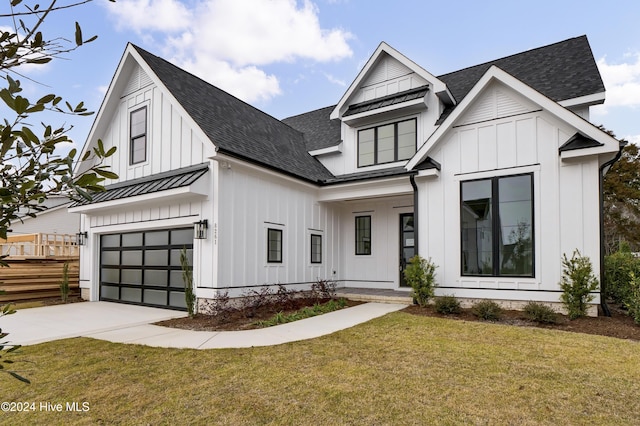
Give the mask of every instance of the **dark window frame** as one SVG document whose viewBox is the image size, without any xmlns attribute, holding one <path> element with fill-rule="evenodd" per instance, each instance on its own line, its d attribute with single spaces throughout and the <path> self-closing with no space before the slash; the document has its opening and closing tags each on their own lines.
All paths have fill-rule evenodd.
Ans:
<svg viewBox="0 0 640 426">
<path fill-rule="evenodd" d="M 283 263 L 283 230 L 275 228 L 267 228 L 267 263 L 275 263 L 279 264 Z M 278 250 L 277 246 L 273 251 L 271 245 L 273 241 L 279 241 L 280 245 L 279 250 Z M 279 240 L 271 240 L 271 232 L 275 232 L 279 236 Z M 272 253 L 275 253 L 275 258 L 271 257 Z"/>
<path fill-rule="evenodd" d="M 535 204 L 534 181 L 534 172 L 509 175 L 503 175 L 486 178 L 460 181 L 460 244 L 460 270 L 461 276 L 476 277 L 519 278 L 535 278 L 536 274 L 535 265 L 536 260 L 535 255 L 536 242 L 535 235 Z M 530 180 L 530 186 L 531 204 L 530 208 L 531 222 L 531 275 L 517 274 L 500 274 L 500 242 L 499 237 L 501 233 L 496 230 L 500 229 L 500 213 L 498 208 L 500 204 L 499 183 L 500 179 L 518 177 L 521 176 L 529 176 Z M 466 183 L 488 181 L 491 183 L 491 195 L 490 204 L 492 217 L 491 219 L 492 227 L 491 231 L 492 243 L 492 270 L 491 274 L 465 273 L 464 266 L 463 246 L 464 242 L 463 227 L 463 219 L 462 212 L 464 201 L 462 196 L 463 192 L 463 185 Z"/>
<path fill-rule="evenodd" d="M 372 255 L 372 224 L 371 215 L 363 215 L 355 217 L 355 255 Z M 368 226 L 361 228 L 359 226 L 359 221 L 364 219 L 368 219 Z M 359 231 L 364 230 L 367 235 L 361 235 Z M 368 237 L 368 242 L 363 239 Z"/>
<path fill-rule="evenodd" d="M 134 110 L 130 111 L 129 118 L 130 150 L 130 165 L 134 165 L 143 163 L 147 161 L 148 133 L 148 111 L 147 104 L 141 107 Z M 133 135 L 133 115 L 138 112 L 143 111 L 144 109 L 144 131 L 145 132 Z M 134 161 L 134 149 L 135 141 L 141 138 L 144 138 L 144 158 L 139 161 Z"/>
<path fill-rule="evenodd" d="M 398 124 L 413 121 L 414 123 L 415 134 L 414 143 L 414 155 L 417 150 L 417 118 L 410 118 L 412 119 L 402 120 L 394 122 L 361 129 L 358 130 L 357 135 L 357 168 L 368 167 L 383 164 L 388 164 L 400 161 L 405 161 L 411 159 L 398 159 Z M 378 162 L 378 129 L 390 125 L 394 125 L 394 160 L 383 162 Z M 374 160 L 373 164 L 361 165 L 360 148 L 360 133 L 366 131 L 374 129 L 374 146 L 373 150 L 374 156 Z"/>
<path fill-rule="evenodd" d="M 310 264 L 321 264 L 323 255 L 322 250 L 323 249 L 322 244 L 322 234 L 311 233 L 310 236 Z M 319 253 L 314 249 L 317 245 L 320 248 Z M 318 241 L 319 238 L 319 243 L 314 245 L 314 240 Z M 318 258 L 315 257 L 316 253 L 320 257 Z"/>
</svg>

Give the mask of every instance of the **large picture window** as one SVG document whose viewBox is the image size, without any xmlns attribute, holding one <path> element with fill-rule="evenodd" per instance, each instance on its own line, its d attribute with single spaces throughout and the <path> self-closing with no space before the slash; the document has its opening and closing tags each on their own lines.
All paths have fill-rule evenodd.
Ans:
<svg viewBox="0 0 640 426">
<path fill-rule="evenodd" d="M 371 255 L 371 216 L 357 216 L 355 219 L 355 255 Z"/>
<path fill-rule="evenodd" d="M 145 106 L 130 113 L 130 164 L 137 164 L 146 161 L 147 141 L 147 107 Z"/>
<path fill-rule="evenodd" d="M 461 219 L 462 275 L 495 276 L 513 276 L 534 277 L 533 207 L 533 174 L 525 174 L 462 182 L 461 187 Z"/>
<path fill-rule="evenodd" d="M 361 167 L 410 159 L 416 153 L 416 120 L 413 119 L 362 130 L 358 131 L 358 167 Z"/>
</svg>

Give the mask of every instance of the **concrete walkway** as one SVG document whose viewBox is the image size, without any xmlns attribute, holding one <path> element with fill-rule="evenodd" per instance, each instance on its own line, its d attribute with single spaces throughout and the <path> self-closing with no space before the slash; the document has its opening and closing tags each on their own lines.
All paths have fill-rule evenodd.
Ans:
<svg viewBox="0 0 640 426">
<path fill-rule="evenodd" d="M 206 349 L 223 348 L 240 348 L 258 346 L 267 346 L 320 337 L 370 320 L 404 308 L 407 304 L 368 303 L 322 315 L 282 325 L 254 330 L 209 332 L 176 329 L 153 325 L 156 322 L 187 315 L 183 312 L 140 306 L 103 302 L 85 302 L 19 310 L 16 314 L 0 318 L 0 329 L 11 334 L 2 340 L 15 344 L 30 345 L 55 340 L 81 336 L 121 343 L 140 344 L 157 347 Z"/>
</svg>

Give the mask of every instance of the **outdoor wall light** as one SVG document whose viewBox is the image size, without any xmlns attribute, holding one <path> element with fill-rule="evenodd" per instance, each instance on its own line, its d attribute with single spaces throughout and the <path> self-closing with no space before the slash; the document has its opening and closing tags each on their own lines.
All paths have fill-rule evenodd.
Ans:
<svg viewBox="0 0 640 426">
<path fill-rule="evenodd" d="M 86 245 L 86 244 L 88 237 L 88 232 L 84 231 L 86 232 L 80 232 L 76 234 L 77 240 L 77 245 L 82 246 Z"/>
<path fill-rule="evenodd" d="M 207 237 L 208 221 L 206 220 L 207 219 L 196 222 L 194 222 L 194 238 L 197 239 L 206 239 Z"/>
</svg>

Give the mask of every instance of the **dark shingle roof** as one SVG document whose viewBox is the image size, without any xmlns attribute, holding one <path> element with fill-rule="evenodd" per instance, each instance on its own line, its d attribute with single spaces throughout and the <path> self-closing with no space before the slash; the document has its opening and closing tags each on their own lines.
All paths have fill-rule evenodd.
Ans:
<svg viewBox="0 0 640 426">
<path fill-rule="evenodd" d="M 105 186 L 105 191 L 92 194 L 92 201 L 85 200 L 74 203 L 72 207 L 109 201 L 141 195 L 179 188 L 190 185 L 196 181 L 208 171 L 208 163 L 204 163 L 197 165 L 183 168 L 135 179 L 125 181 L 110 185 Z"/>
<path fill-rule="evenodd" d="M 559 152 L 569 151 L 573 150 L 603 146 L 603 144 L 591 138 L 582 135 L 577 133 L 569 139 L 569 140 L 559 147 Z"/>
<path fill-rule="evenodd" d="M 220 152 L 274 169 L 309 181 L 316 182 L 332 176 L 330 172 L 316 159 L 308 154 L 302 133 L 261 111 L 166 61 L 134 45 L 137 51 L 171 93 L 216 146 Z"/>
<path fill-rule="evenodd" d="M 287 118 L 281 121 L 302 133 L 303 133 L 305 138 L 306 148 L 309 151 L 325 148 L 337 145 L 341 142 L 341 122 L 337 119 L 331 120 L 329 117 L 335 106 L 330 106 L 303 114 Z"/>
<path fill-rule="evenodd" d="M 447 84 L 449 89 L 459 103 L 488 69 L 494 65 L 553 100 L 560 101 L 606 91 L 586 36 L 581 36 L 492 61 L 439 76 L 438 78 Z"/>
</svg>

